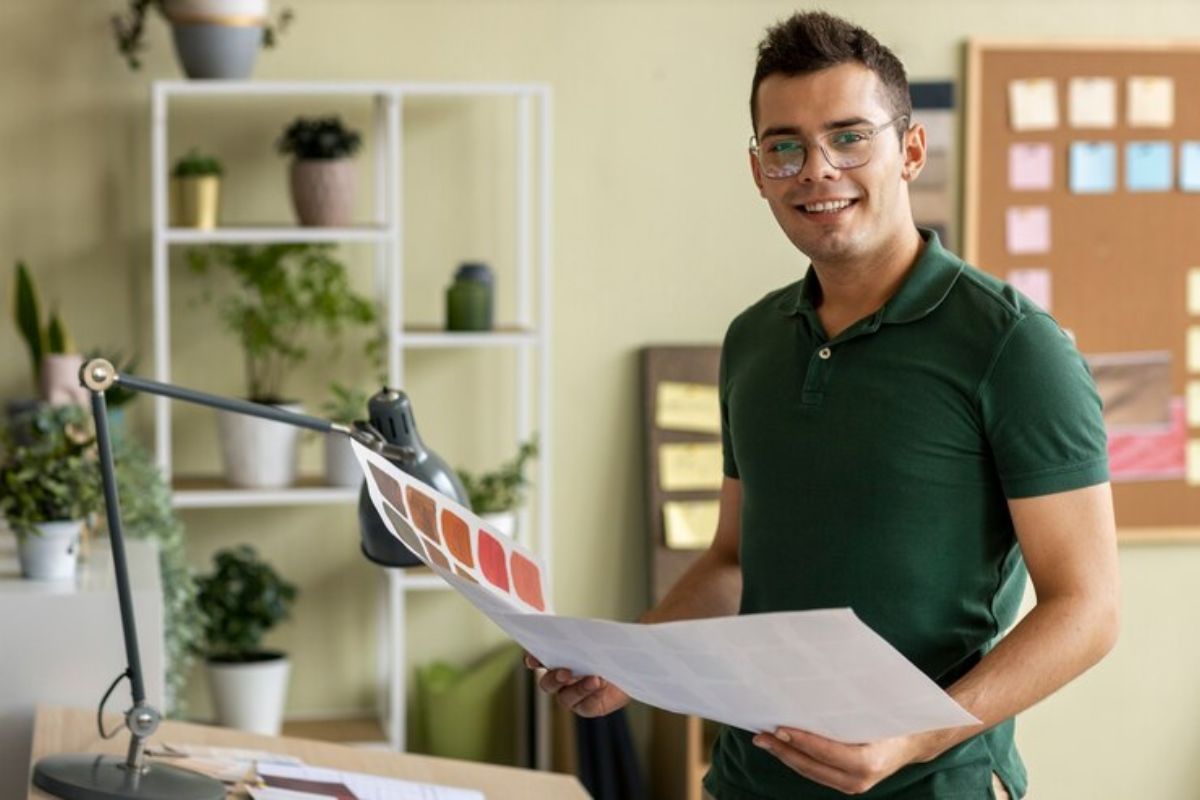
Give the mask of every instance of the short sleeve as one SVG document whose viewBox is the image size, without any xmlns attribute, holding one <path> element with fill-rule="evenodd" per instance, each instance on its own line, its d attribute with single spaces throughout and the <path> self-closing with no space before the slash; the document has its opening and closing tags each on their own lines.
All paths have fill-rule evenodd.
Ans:
<svg viewBox="0 0 1200 800">
<path fill-rule="evenodd" d="M 1045 495 L 1084 487 L 1108 481 L 1107 440 L 1100 399 L 1086 363 L 1065 332 L 1047 314 L 1032 314 L 1017 321 L 1001 345 L 979 389 L 979 402 L 986 434 L 1005 495 L 1010 499 Z"/>
<path fill-rule="evenodd" d="M 734 479 L 740 479 L 739 473 L 734 452 L 732 434 L 730 424 L 728 379 L 729 373 L 727 358 L 729 351 L 729 338 L 728 333 L 721 350 L 719 368 L 718 388 L 720 411 L 720 424 L 723 460 L 723 472 L 726 477 Z"/>
</svg>

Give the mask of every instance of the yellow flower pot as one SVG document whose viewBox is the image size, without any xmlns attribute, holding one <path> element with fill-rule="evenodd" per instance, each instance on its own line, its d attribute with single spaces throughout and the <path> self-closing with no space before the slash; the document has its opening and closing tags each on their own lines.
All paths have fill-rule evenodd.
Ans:
<svg viewBox="0 0 1200 800">
<path fill-rule="evenodd" d="M 172 223 L 175 227 L 210 229 L 217 227 L 219 200 L 220 177 L 215 175 L 172 177 L 173 208 Z"/>
</svg>

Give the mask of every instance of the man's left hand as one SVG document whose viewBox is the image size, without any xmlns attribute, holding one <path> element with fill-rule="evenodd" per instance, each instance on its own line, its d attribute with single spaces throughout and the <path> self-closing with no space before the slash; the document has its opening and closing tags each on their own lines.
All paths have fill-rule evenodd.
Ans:
<svg viewBox="0 0 1200 800">
<path fill-rule="evenodd" d="M 760 733 L 753 738 L 754 744 L 768 751 L 787 766 L 808 779 L 850 795 L 860 794 L 867 791 L 905 765 L 927 758 L 929 743 L 920 735 L 891 738 L 865 744 L 848 744 L 796 729 L 780 727 L 773 733 Z"/>
</svg>

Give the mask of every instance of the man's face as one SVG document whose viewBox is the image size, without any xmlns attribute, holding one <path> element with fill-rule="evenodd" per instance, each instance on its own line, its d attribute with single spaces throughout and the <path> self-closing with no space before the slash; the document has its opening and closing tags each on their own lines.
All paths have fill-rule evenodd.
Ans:
<svg viewBox="0 0 1200 800">
<path fill-rule="evenodd" d="M 905 134 L 901 145 L 896 130 L 905 131 L 906 119 L 878 132 L 870 142 L 868 163 L 855 168 L 837 169 L 822 155 L 816 139 L 834 130 L 872 130 L 895 117 L 884 101 L 878 76 L 862 64 L 850 63 L 799 76 L 771 75 L 761 82 L 757 91 L 757 138 L 761 147 L 783 136 L 803 143 L 808 151 L 802 170 L 788 178 L 767 178 L 753 153 L 750 158 L 755 182 L 786 235 L 798 249 L 821 266 L 868 260 L 913 227 L 906 184 L 917 176 L 925 160 L 924 130 L 916 126 Z"/>
</svg>

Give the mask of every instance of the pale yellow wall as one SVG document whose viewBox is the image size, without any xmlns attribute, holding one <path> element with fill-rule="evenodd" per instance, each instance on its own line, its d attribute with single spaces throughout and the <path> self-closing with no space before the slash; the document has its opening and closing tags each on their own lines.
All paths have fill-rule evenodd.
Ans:
<svg viewBox="0 0 1200 800">
<path fill-rule="evenodd" d="M 297 0 L 298 21 L 279 49 L 259 60 L 258 78 L 527 80 L 549 82 L 555 91 L 554 463 L 555 595 L 560 612 L 627 619 L 642 609 L 644 580 L 636 349 L 646 343 L 718 341 L 733 313 L 804 268 L 753 191 L 746 169 L 746 97 L 755 44 L 764 26 L 794 8 L 789 3 L 561 0 L 518 2 Z M 177 77 L 165 26 L 152 20 L 146 69 L 131 75 L 113 53 L 106 18 L 120 3 L 11 0 L 0 5 L 0 177 L 0 256 L 29 258 L 48 297 L 57 299 L 78 339 L 150 352 L 149 271 L 148 84 L 152 77 Z M 1038 798 L 1191 798 L 1200 782 L 1197 684 L 1200 605 L 1189 599 L 1200 551 L 1190 547 L 1124 549 L 1125 633 L 1117 652 L 1095 673 L 1026 716 L 1020 732 Z M 304 590 L 295 621 L 275 638 L 297 661 L 288 712 L 298 716 L 370 708 L 375 665 L 375 572 L 358 556 L 351 517 L 344 508 L 264 512 L 188 512 L 189 542 L 198 565 L 220 544 L 252 540 Z M 437 322 L 441 290 L 456 259 L 477 255 L 510 267 L 507 143 L 500 112 L 455 109 L 413 115 L 414 152 L 465 139 L 461 160 L 440 168 L 418 156 L 408 194 L 413 231 L 408 313 Z M 960 44 L 966 36 L 1111 37 L 1194 35 L 1200 28 L 1200 5 L 1193 2 L 877 2 L 846 0 L 835 5 L 895 47 L 916 79 L 960 76 Z M 502 420 L 511 408 L 505 367 L 476 356 L 413 359 L 410 387 L 425 434 L 455 463 L 482 467 L 506 455 L 506 438 L 487 421 L 498 403 Z M 216 149 L 231 165 L 229 214 L 244 220 L 286 218 L 282 163 L 269 145 L 290 114 L 331 106 L 239 105 L 237 115 L 202 105 L 172 121 L 187 131 L 170 142 L 173 155 L 193 141 Z M 212 310 L 190 304 L 200 281 L 177 269 L 174 288 L 176 380 L 236 394 L 241 376 L 236 351 L 213 325 Z M 468 658 L 499 637 L 455 598 L 440 593 L 412 601 L 409 639 L 415 663 L 435 657 Z M 180 410 L 176 442 L 183 465 L 196 469 L 216 466 L 209 417 Z M 28 394 L 26 363 L 11 326 L 0 324 L 0 397 Z M 294 383 L 299 395 L 319 399 L 327 367 Z M 359 284 L 369 284 L 367 253 L 357 247 L 349 256 Z M 362 362 L 348 357 L 335 368 L 346 377 L 362 373 Z M 192 693 L 196 714 L 206 713 L 206 695 L 198 679 Z M 361 123 L 366 109 L 347 106 L 344 113 Z M 143 400 L 137 422 L 144 429 L 149 409 Z"/>
</svg>

